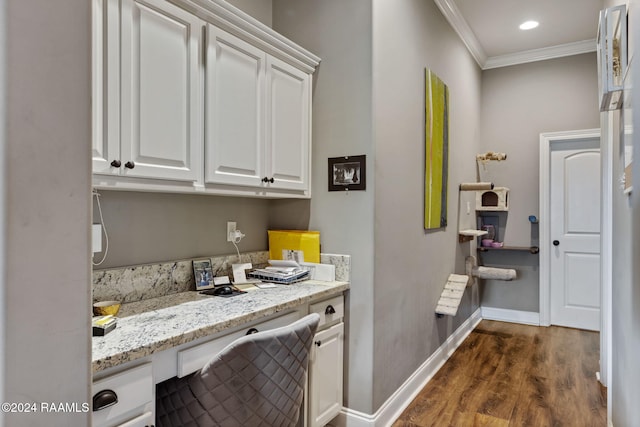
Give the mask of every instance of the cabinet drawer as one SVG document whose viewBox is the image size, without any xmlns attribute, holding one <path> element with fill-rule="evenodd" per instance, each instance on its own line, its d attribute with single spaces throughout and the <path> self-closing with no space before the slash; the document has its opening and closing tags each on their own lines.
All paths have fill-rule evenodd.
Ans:
<svg viewBox="0 0 640 427">
<path fill-rule="evenodd" d="M 105 390 L 110 390 L 114 392 L 117 397 L 117 403 L 99 410 L 93 409 L 93 425 L 97 427 L 102 426 L 112 425 L 117 422 L 128 419 L 153 410 L 153 394 L 154 386 L 152 376 L 152 365 L 150 363 L 121 372 L 99 380 L 93 383 L 92 392 L 94 396 Z"/>
<path fill-rule="evenodd" d="M 299 319 L 300 315 L 299 312 L 293 312 L 288 314 L 273 318 L 258 324 L 244 328 L 238 331 L 195 346 L 178 352 L 178 363 L 177 376 L 180 378 L 201 369 L 219 352 L 232 342 L 241 337 L 248 334 L 249 331 L 254 329 L 261 331 L 285 326 Z"/>
<path fill-rule="evenodd" d="M 310 305 L 310 313 L 318 313 L 321 317 L 319 325 L 321 329 L 324 325 L 329 324 L 344 317 L 344 297 L 340 294 L 339 296 Z"/>
</svg>

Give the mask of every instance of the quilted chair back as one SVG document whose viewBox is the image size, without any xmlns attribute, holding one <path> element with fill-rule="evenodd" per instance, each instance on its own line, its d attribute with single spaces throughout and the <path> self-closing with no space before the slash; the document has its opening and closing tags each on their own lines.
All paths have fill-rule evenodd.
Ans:
<svg viewBox="0 0 640 427">
<path fill-rule="evenodd" d="M 183 378 L 173 378 L 157 385 L 156 394 L 156 424 L 160 427 L 240 427 L 263 426 L 281 427 L 297 425 L 306 381 L 309 357 L 313 340 L 320 318 L 317 313 L 313 313 L 287 326 L 241 337 L 223 349 L 200 371 Z"/>
</svg>

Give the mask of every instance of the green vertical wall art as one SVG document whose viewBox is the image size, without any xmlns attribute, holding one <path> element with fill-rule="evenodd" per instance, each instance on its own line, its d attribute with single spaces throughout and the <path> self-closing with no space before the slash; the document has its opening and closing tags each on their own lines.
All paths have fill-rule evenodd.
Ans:
<svg viewBox="0 0 640 427">
<path fill-rule="evenodd" d="M 447 187 L 448 165 L 448 111 L 449 95 L 448 88 L 437 75 L 426 68 L 425 75 L 425 103 L 426 107 L 425 118 L 425 186 L 424 225 L 425 229 L 435 229 L 447 226 Z"/>
</svg>

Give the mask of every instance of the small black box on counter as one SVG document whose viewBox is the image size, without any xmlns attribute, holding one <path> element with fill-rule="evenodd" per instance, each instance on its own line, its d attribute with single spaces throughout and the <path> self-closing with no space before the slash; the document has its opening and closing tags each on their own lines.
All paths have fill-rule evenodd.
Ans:
<svg viewBox="0 0 640 427">
<path fill-rule="evenodd" d="M 92 336 L 103 336 L 114 330 L 116 328 L 117 324 L 116 318 L 109 316 L 103 316 L 92 319 Z"/>
</svg>

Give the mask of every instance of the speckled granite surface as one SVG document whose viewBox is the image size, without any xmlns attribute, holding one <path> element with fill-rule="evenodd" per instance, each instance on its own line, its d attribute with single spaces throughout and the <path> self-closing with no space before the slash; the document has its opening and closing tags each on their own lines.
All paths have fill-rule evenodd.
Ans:
<svg viewBox="0 0 640 427">
<path fill-rule="evenodd" d="M 192 260 L 143 265 L 93 271 L 93 301 L 109 301 L 113 300 L 127 303 L 166 296 L 195 290 Z M 350 259 L 349 255 L 321 254 L 321 262 L 336 265 L 336 281 L 349 281 Z M 210 257 L 214 276 L 232 275 L 232 264 L 238 263 L 238 256 L 234 254 L 215 257 Z M 268 251 L 241 253 L 241 262 L 251 262 L 254 267 L 261 268 L 267 264 L 268 258 Z"/>
<path fill-rule="evenodd" d="M 93 301 L 108 301 L 113 300 L 125 303 L 160 297 L 172 294 L 195 290 L 192 260 L 134 266 L 93 271 Z M 231 265 L 239 262 L 236 254 L 216 257 L 210 257 L 214 276 L 232 275 Z M 241 254 L 241 262 L 250 262 L 255 266 L 259 268 L 267 264 L 268 256 L 268 251 L 262 251 Z"/>
<path fill-rule="evenodd" d="M 135 303 L 123 305 L 122 312 L 130 311 L 140 313 L 118 318 L 117 328 L 106 336 L 92 338 L 93 353 L 92 360 L 93 373 L 150 355 L 157 352 L 184 344 L 200 338 L 280 312 L 298 307 L 311 301 L 338 295 L 348 289 L 349 285 L 344 281 L 331 282 L 308 281 L 290 285 L 279 285 L 274 288 L 251 290 L 244 294 L 230 298 L 200 295 L 196 292 L 185 292 L 168 295 Z"/>
</svg>

